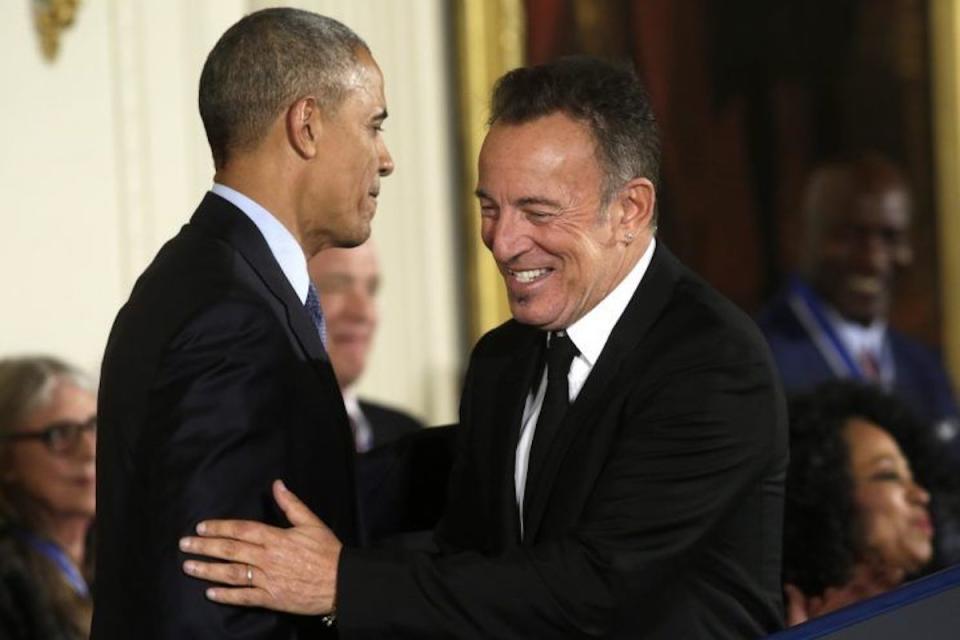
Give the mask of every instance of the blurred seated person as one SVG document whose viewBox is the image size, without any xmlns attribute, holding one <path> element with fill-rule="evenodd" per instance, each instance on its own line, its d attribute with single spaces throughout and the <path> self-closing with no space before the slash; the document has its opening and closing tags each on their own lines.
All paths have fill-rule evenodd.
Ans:
<svg viewBox="0 0 960 640">
<path fill-rule="evenodd" d="M 934 552 L 934 527 L 930 509 L 931 495 L 914 476 L 914 471 L 933 472 L 934 463 L 929 465 L 923 442 L 927 434 L 899 400 L 874 387 L 848 382 L 833 382 L 820 387 L 816 392 L 793 399 L 790 406 L 790 461 L 787 474 L 783 549 L 787 623 L 792 625 L 892 589 L 930 565 Z"/>
<path fill-rule="evenodd" d="M 355 248 L 330 248 L 317 253 L 308 263 L 310 277 L 318 291 L 326 325 L 326 346 L 342 393 L 360 457 L 357 462 L 357 486 L 362 540 L 366 543 L 381 543 L 420 548 L 432 537 L 429 533 L 443 512 L 447 482 L 455 450 L 455 428 L 451 426 L 422 430 L 423 424 L 403 412 L 358 398 L 353 386 L 364 371 L 377 325 L 376 295 L 380 282 L 380 272 L 375 245 L 370 239 Z"/>
<path fill-rule="evenodd" d="M 353 248 L 331 248 L 319 252 L 308 263 L 310 279 L 317 288 L 326 326 L 326 347 L 338 381 L 353 431 L 357 451 L 361 453 L 396 440 L 406 434 L 417 431 L 424 425 L 403 412 L 358 398 L 354 386 L 364 370 L 377 326 L 376 296 L 380 282 L 380 270 L 374 243 L 369 239 L 363 244 Z"/>
<path fill-rule="evenodd" d="M 896 277 L 911 264 L 913 255 L 909 237 L 912 213 L 911 197 L 904 175 L 888 160 L 873 153 L 820 165 L 813 173 L 806 186 L 803 215 L 805 225 L 801 259 L 802 275 L 793 278 L 788 287 L 759 315 L 758 322 L 768 341 L 788 395 L 809 391 L 819 384 L 832 379 L 850 379 L 876 384 L 901 398 L 916 415 L 934 428 L 939 438 L 959 453 L 957 409 L 950 381 L 938 357 L 931 350 L 887 326 Z"/>
<path fill-rule="evenodd" d="M 87 579 L 92 562 L 88 554 L 89 533 L 95 512 L 96 399 L 90 382 L 76 370 L 59 360 L 45 357 L 27 357 L 0 360 L 0 638 L 7 640 L 75 640 L 89 637 L 92 605 Z"/>
</svg>

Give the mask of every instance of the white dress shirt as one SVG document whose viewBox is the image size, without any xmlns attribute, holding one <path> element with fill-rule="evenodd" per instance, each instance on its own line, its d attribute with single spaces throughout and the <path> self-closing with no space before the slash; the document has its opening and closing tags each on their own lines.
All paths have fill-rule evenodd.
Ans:
<svg viewBox="0 0 960 640">
<path fill-rule="evenodd" d="M 655 246 L 655 239 L 651 238 L 650 244 L 638 262 L 622 281 L 592 309 L 565 330 L 580 353 L 573 359 L 568 375 L 569 399 L 572 404 L 578 395 L 609 338 L 610 334 L 636 291 L 651 261 Z M 544 369 L 536 393 L 531 390 L 526 400 L 515 458 L 515 487 L 522 534 L 524 493 L 530 453 L 536 425 L 542 406 L 547 384 L 547 373 Z"/>
<path fill-rule="evenodd" d="M 887 387 L 893 384 L 895 376 L 895 368 L 892 356 L 886 338 L 887 324 L 883 319 L 878 319 L 866 326 L 849 321 L 844 318 L 834 309 L 825 305 L 826 316 L 844 347 L 860 366 L 863 353 L 870 354 L 879 370 L 880 382 Z"/>
<path fill-rule="evenodd" d="M 359 404 L 358 396 L 353 389 L 342 390 L 342 392 L 345 408 L 350 420 L 354 438 L 356 451 L 360 454 L 370 450 L 373 444 L 373 431 L 370 423 Z"/>
<path fill-rule="evenodd" d="M 290 231 L 273 215 L 249 197 L 225 185 L 214 183 L 211 192 L 225 199 L 238 208 L 255 224 L 264 238 L 270 250 L 290 284 L 302 303 L 306 302 L 310 282 L 307 267 L 307 262 L 303 250 Z"/>
</svg>

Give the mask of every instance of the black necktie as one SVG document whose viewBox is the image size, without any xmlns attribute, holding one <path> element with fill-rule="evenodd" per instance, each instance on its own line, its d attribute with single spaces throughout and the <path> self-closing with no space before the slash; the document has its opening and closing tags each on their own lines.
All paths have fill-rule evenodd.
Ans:
<svg viewBox="0 0 960 640">
<path fill-rule="evenodd" d="M 547 386 L 535 430 L 528 463 L 527 480 L 527 488 L 532 487 L 531 482 L 540 472 L 551 443 L 558 431 L 569 405 L 569 397 L 568 374 L 573 358 L 580 352 L 567 335 L 554 332 L 550 336 L 545 358 L 547 370 Z M 530 494 L 525 490 L 525 496 Z"/>
</svg>

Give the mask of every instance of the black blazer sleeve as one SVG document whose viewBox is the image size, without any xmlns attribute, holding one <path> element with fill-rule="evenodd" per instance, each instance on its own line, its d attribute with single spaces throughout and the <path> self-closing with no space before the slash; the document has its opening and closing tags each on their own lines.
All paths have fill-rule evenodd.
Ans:
<svg viewBox="0 0 960 640">
<path fill-rule="evenodd" d="M 770 476 L 769 492 L 777 493 L 781 460 L 770 453 L 781 448 L 782 398 L 758 336 L 721 326 L 713 329 L 698 327 L 687 342 L 624 364 L 616 393 L 605 409 L 607 425 L 591 436 L 597 448 L 578 451 L 585 465 L 598 469 L 583 508 L 564 533 L 531 545 L 513 546 L 493 555 L 468 551 L 442 556 L 424 554 L 400 560 L 346 549 L 342 555 L 338 585 L 341 633 L 344 638 L 403 637 L 512 638 L 605 637 L 626 608 L 642 611 L 651 630 L 657 626 L 659 611 L 671 606 L 670 578 L 693 563 L 724 565 L 726 542 L 722 535 L 744 535 L 755 523 L 743 522 L 721 534 L 717 524 L 730 518 L 746 495 Z M 448 514 L 441 530 L 468 532 L 477 479 L 486 461 L 468 453 L 483 446 L 474 428 L 464 435 L 464 451 L 455 470 Z M 724 593 L 736 589 L 738 575 L 728 585 L 703 583 L 703 599 L 730 599 L 724 609 L 735 619 L 739 605 L 752 597 L 750 593 Z M 469 426 L 474 405 L 491 402 L 481 381 L 468 378 L 462 421 Z M 447 539 L 447 548 L 477 548 L 476 541 Z M 606 453 L 601 461 L 590 460 L 599 449 Z M 562 477 L 556 488 L 562 499 L 564 488 Z"/>
<path fill-rule="evenodd" d="M 317 331 L 256 225 L 232 204 L 209 193 L 182 232 L 167 242 L 139 279 L 114 323 L 103 359 L 98 407 L 96 603 L 92 628 L 93 640 L 221 638 L 324 638 L 333 635 L 316 619 L 213 604 L 204 597 L 204 584 L 182 574 L 178 538 L 192 532 L 199 519 L 246 518 L 286 525 L 270 496 L 271 481 L 279 477 L 348 545 L 356 540 L 353 445 L 340 393 Z"/>
<path fill-rule="evenodd" d="M 290 616 L 215 604 L 203 597 L 206 583 L 187 577 L 180 568 L 186 557 L 177 547 L 178 537 L 192 533 L 199 520 L 220 517 L 248 518 L 280 524 L 281 519 L 268 492 L 272 480 L 279 476 L 285 453 L 283 425 L 288 424 L 292 404 L 288 392 L 292 387 L 287 374 L 291 365 L 283 359 L 285 338 L 267 309 L 251 301 L 233 300 L 214 304 L 193 318 L 170 344 L 158 370 L 147 420 L 154 442 L 140 442 L 138 463 L 147 467 L 148 494 L 149 526 L 140 540 L 155 572 L 144 576 L 156 605 L 157 618 L 149 629 L 135 631 L 138 637 L 173 639 L 198 638 L 291 638 Z"/>
</svg>

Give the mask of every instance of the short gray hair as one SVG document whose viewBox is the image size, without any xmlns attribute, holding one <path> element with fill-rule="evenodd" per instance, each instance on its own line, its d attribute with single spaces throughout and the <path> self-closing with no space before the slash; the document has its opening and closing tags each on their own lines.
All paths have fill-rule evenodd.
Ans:
<svg viewBox="0 0 960 640">
<path fill-rule="evenodd" d="M 0 473 L 10 468 L 9 451 L 2 436 L 21 429 L 21 423 L 34 412 L 51 402 L 56 388 L 64 383 L 90 392 L 94 391 L 92 380 L 79 370 L 56 358 L 45 355 L 0 359 Z M 78 630 L 89 630 L 91 612 L 89 602 L 77 598 L 58 574 L 39 570 L 35 576 L 43 592 L 49 596 L 50 613 L 65 621 Z M 9 483 L 4 475 L 0 480 L 0 527 L 9 526 L 32 528 L 37 525 L 32 516 L 33 510 L 28 508 L 25 493 L 17 483 Z M 38 554 L 28 549 L 27 560 L 33 565 Z M 84 565 L 89 568 L 91 555 L 88 551 Z"/>
<path fill-rule="evenodd" d="M 223 168 L 233 151 L 250 149 L 260 142 L 274 119 L 294 101 L 307 95 L 314 95 L 324 109 L 336 109 L 346 92 L 346 76 L 358 63 L 358 51 L 369 50 L 365 42 L 353 31 L 336 20 L 307 11 L 289 8 L 271 8 L 249 14 L 232 26 L 223 34 L 210 53 L 202 70 L 199 89 L 199 108 L 216 168 Z"/>
<path fill-rule="evenodd" d="M 66 382 L 81 389 L 93 392 L 94 386 L 90 378 L 76 368 L 59 359 L 48 356 L 28 356 L 23 357 L 0 359 L 0 436 L 11 433 L 33 412 L 51 401 L 53 392 L 58 382 Z"/>
</svg>

